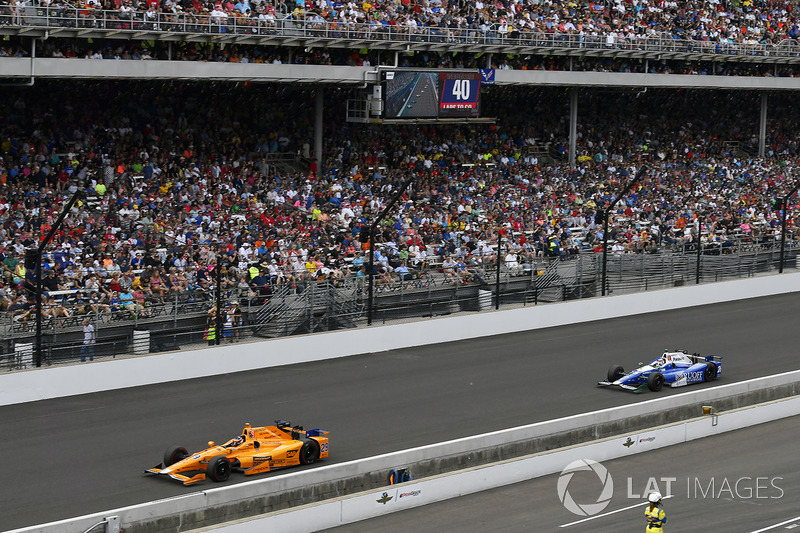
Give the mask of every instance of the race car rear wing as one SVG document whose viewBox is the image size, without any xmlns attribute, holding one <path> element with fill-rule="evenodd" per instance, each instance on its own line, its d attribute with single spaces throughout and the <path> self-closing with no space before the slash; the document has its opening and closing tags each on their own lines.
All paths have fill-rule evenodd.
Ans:
<svg viewBox="0 0 800 533">
<path fill-rule="evenodd" d="M 291 423 L 283 420 L 276 420 L 275 422 L 278 429 L 292 433 L 292 438 L 297 438 L 301 435 L 305 435 L 307 437 L 321 437 L 325 436 L 330 432 L 319 429 L 314 429 L 304 430 L 302 426 L 299 425 L 295 426 L 291 426 Z"/>
<path fill-rule="evenodd" d="M 723 358 L 722 356 L 712 355 L 701 356 L 699 353 L 695 353 L 690 356 L 696 363 L 701 362 L 721 362 Z"/>
</svg>

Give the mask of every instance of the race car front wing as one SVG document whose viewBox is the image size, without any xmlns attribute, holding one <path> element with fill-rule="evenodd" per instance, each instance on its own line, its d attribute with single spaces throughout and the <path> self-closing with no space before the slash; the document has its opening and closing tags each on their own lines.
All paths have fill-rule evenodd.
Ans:
<svg viewBox="0 0 800 533">
<path fill-rule="evenodd" d="M 184 485 L 188 485 L 196 483 L 206 479 L 206 473 L 202 471 L 188 472 L 184 472 L 190 475 L 186 475 L 175 473 L 165 472 L 161 463 L 155 467 L 145 470 L 145 473 L 163 476 L 167 476 L 180 482 Z"/>
<path fill-rule="evenodd" d="M 601 381 L 597 383 L 598 386 L 618 388 L 631 392 L 637 393 L 642 392 L 647 389 L 647 385 L 643 384 L 636 386 L 624 384 L 619 384 L 607 381 Z"/>
</svg>

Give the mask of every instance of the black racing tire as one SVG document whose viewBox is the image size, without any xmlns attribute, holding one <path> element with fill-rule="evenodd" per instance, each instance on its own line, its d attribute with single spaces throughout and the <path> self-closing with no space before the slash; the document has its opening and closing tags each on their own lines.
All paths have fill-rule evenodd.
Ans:
<svg viewBox="0 0 800 533">
<path fill-rule="evenodd" d="M 624 368 L 620 365 L 612 365 L 608 370 L 607 376 L 607 380 L 612 383 L 623 376 L 624 376 Z"/>
<path fill-rule="evenodd" d="M 313 464 L 319 459 L 320 453 L 320 447 L 318 443 L 311 439 L 304 440 L 300 450 L 300 464 Z"/>
<path fill-rule="evenodd" d="M 231 464 L 226 456 L 216 456 L 209 461 L 207 469 L 207 477 L 217 482 L 224 482 L 229 478 L 231 471 Z"/>
<path fill-rule="evenodd" d="M 718 369 L 716 364 L 710 361 L 706 366 L 704 370 L 704 381 L 709 382 L 714 381 L 717 377 Z"/>
<path fill-rule="evenodd" d="M 648 376 L 647 385 L 648 389 L 655 392 L 662 390 L 665 380 L 664 376 L 659 372 L 653 372 Z"/>
<path fill-rule="evenodd" d="M 189 456 L 188 452 L 185 448 L 178 446 L 172 446 L 165 451 L 163 458 L 163 464 L 165 468 L 170 466 L 184 459 Z"/>
</svg>

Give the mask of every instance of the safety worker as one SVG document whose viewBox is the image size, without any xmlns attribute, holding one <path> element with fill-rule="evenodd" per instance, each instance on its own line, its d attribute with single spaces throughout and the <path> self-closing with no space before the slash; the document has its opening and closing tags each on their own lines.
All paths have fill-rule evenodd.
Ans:
<svg viewBox="0 0 800 533">
<path fill-rule="evenodd" d="M 646 531 L 648 533 L 663 533 L 663 527 L 667 520 L 666 514 L 661 505 L 662 495 L 658 492 L 653 492 L 649 494 L 648 499 L 649 503 L 645 511 L 645 515 L 648 523 Z"/>
<path fill-rule="evenodd" d="M 205 333 L 205 338 L 208 342 L 208 346 L 216 346 L 216 307 L 213 307 L 209 312 L 207 318 L 207 327 Z"/>
<path fill-rule="evenodd" d="M 548 251 L 549 255 L 554 257 L 558 255 L 559 243 L 557 239 L 554 235 L 550 235 L 547 239 L 548 243 Z"/>
</svg>

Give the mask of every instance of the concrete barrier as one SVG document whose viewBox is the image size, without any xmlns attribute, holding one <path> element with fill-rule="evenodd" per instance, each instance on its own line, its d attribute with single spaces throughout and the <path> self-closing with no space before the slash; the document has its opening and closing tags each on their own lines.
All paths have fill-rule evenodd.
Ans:
<svg viewBox="0 0 800 533">
<path fill-rule="evenodd" d="M 414 478 L 434 476 L 446 472 L 480 468 L 490 463 L 579 444 L 585 444 L 614 435 L 637 433 L 653 426 L 696 418 L 703 405 L 712 405 L 720 411 L 800 394 L 800 370 L 641 402 L 454 440 L 344 463 L 320 466 L 313 469 L 295 472 L 130 507 L 18 531 L 47 533 L 84 528 L 111 514 L 119 516 L 126 533 L 144 533 L 152 531 L 179 532 L 288 508 L 295 502 L 323 501 L 385 486 L 389 471 L 399 468 L 409 468 Z"/>
<path fill-rule="evenodd" d="M 640 453 L 800 414 L 800 396 L 792 399 L 763 404 L 721 414 L 714 421 L 708 416 L 668 426 L 651 429 L 644 433 L 634 435 L 624 434 L 586 445 L 533 455 L 525 458 L 410 482 L 316 504 L 306 505 L 290 511 L 273 513 L 253 519 L 236 521 L 214 530 L 226 533 L 259 533 L 265 531 L 280 531 L 287 533 L 314 531 L 338 526 L 440 501 L 560 472 L 573 461 L 589 459 L 600 462 Z"/>
<path fill-rule="evenodd" d="M 116 360 L 12 372 L 0 375 L 0 405 L 6 405 L 94 392 L 146 385 L 354 355 L 495 335 L 716 303 L 800 291 L 800 272 L 703 285 L 667 289 L 642 293 L 573 301 L 508 310 L 492 311 L 415 322 L 277 339 L 229 346 L 182 351 Z"/>
</svg>

